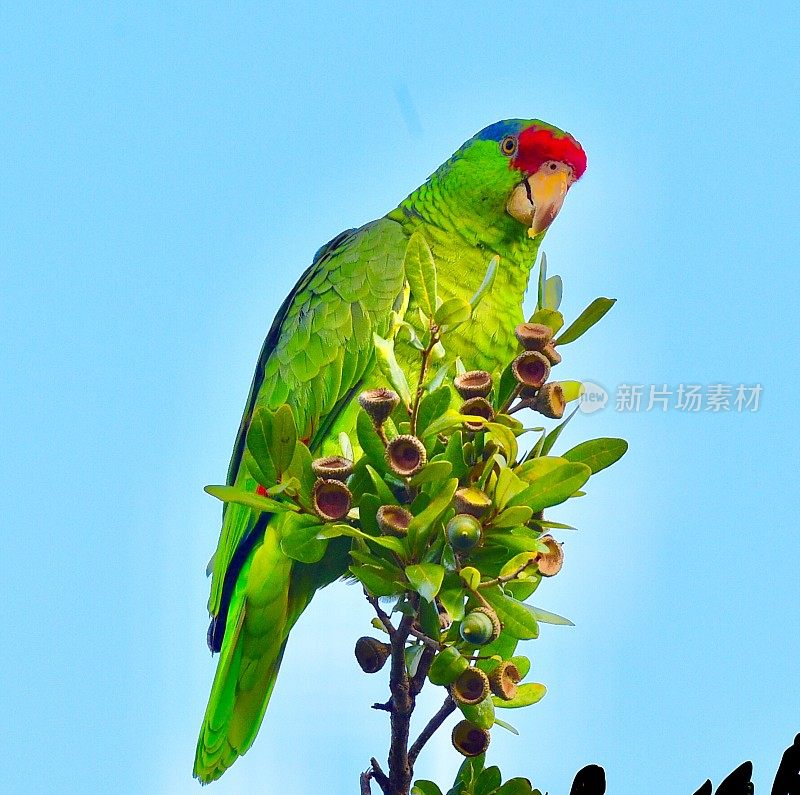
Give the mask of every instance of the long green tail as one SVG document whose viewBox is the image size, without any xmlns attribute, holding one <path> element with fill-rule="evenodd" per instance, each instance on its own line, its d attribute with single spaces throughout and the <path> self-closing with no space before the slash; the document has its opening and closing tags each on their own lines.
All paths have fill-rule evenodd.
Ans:
<svg viewBox="0 0 800 795">
<path fill-rule="evenodd" d="M 339 578 L 347 569 L 349 543 L 347 539 L 333 539 L 329 545 L 325 560 L 313 565 L 298 563 L 287 557 L 279 547 L 284 514 L 271 517 L 266 529 L 263 542 L 254 549 L 241 571 L 232 597 L 219 661 L 197 746 L 194 768 L 194 776 L 204 783 L 216 780 L 251 746 L 259 730 L 276 681 L 289 633 L 317 590 Z"/>
<path fill-rule="evenodd" d="M 232 597 L 220 658 L 198 742 L 193 774 L 204 783 L 216 780 L 241 755 L 249 749 L 259 729 L 274 686 L 290 629 L 289 616 L 290 579 L 293 561 L 280 550 L 280 521 L 276 516 L 267 526 L 262 544 L 255 549 L 242 569 Z M 291 617 L 294 624 L 302 609 Z M 307 604 L 314 591 L 302 600 Z"/>
</svg>

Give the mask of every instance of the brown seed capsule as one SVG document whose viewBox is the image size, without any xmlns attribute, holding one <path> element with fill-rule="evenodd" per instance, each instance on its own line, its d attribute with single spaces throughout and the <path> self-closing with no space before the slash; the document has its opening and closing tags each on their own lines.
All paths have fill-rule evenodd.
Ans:
<svg viewBox="0 0 800 795">
<path fill-rule="evenodd" d="M 397 505 L 384 505 L 379 508 L 377 512 L 377 522 L 382 533 L 388 535 L 403 537 L 407 534 L 409 525 L 413 517 L 409 511 Z"/>
<path fill-rule="evenodd" d="M 341 456 L 329 456 L 322 458 L 318 458 L 312 461 L 312 468 L 315 474 L 318 478 L 339 480 L 344 481 L 352 474 L 353 468 L 353 462 L 348 459 Z"/>
<path fill-rule="evenodd" d="M 551 382 L 541 387 L 535 400 L 533 408 L 538 412 L 551 419 L 559 419 L 563 417 L 566 406 L 566 401 L 563 390 L 560 384 L 556 382 Z"/>
<path fill-rule="evenodd" d="M 358 663 L 362 670 L 367 673 L 375 673 L 381 670 L 391 653 L 391 648 L 388 644 L 383 643 L 372 637 L 365 636 L 358 639 L 355 646 L 355 655 Z"/>
<path fill-rule="evenodd" d="M 464 415 L 476 416 L 484 418 L 487 422 L 494 419 L 494 411 L 490 403 L 484 397 L 473 397 L 463 403 L 460 408 L 460 413 Z M 464 424 L 467 429 L 471 431 L 479 431 L 483 429 L 484 424 L 480 422 L 465 422 Z"/>
<path fill-rule="evenodd" d="M 490 497 L 478 489 L 473 487 L 464 487 L 456 491 L 454 498 L 454 503 L 457 514 L 468 514 L 480 519 L 486 516 L 492 506 L 492 501 Z"/>
<path fill-rule="evenodd" d="M 557 351 L 553 342 L 550 342 L 542 348 L 542 352 L 547 358 L 552 366 L 554 366 L 561 363 L 562 359 L 561 354 Z"/>
<path fill-rule="evenodd" d="M 358 402 L 367 413 L 376 426 L 381 426 L 391 414 L 394 409 L 399 405 L 400 399 L 398 394 L 392 390 L 382 387 L 365 391 L 360 394 L 358 398 Z"/>
<path fill-rule="evenodd" d="M 343 482 L 333 479 L 318 479 L 315 483 L 312 494 L 313 506 L 317 515 L 325 521 L 336 521 L 344 518 L 350 510 L 352 497 L 350 490 Z"/>
<path fill-rule="evenodd" d="M 492 388 L 492 380 L 491 376 L 487 371 L 479 370 L 466 372 L 456 377 L 453 382 L 456 389 L 462 399 L 467 400 L 471 398 L 480 397 L 484 398 L 488 395 Z"/>
<path fill-rule="evenodd" d="M 489 684 L 493 694 L 504 700 L 511 700 L 516 696 L 518 689 L 517 684 L 522 678 L 516 665 L 508 660 L 500 663 L 492 672 L 489 676 Z"/>
<path fill-rule="evenodd" d="M 519 325 L 515 329 L 515 335 L 522 346 L 527 350 L 541 350 L 553 338 L 553 332 L 550 327 L 542 324 L 530 323 L 524 323 Z"/>
<path fill-rule="evenodd" d="M 389 466 L 394 473 L 403 477 L 409 477 L 417 473 L 425 464 L 427 460 L 427 454 L 423 444 L 417 437 L 408 434 L 395 437 L 387 444 L 386 456 Z"/>
<path fill-rule="evenodd" d="M 544 536 L 539 540 L 547 546 L 549 551 L 546 553 L 538 553 L 536 561 L 539 571 L 544 576 L 549 577 L 554 576 L 559 573 L 563 565 L 564 555 L 562 545 L 551 536 Z"/>
<path fill-rule="evenodd" d="M 545 383 L 550 373 L 550 364 L 546 356 L 538 351 L 526 351 L 518 356 L 512 363 L 512 372 L 517 381 L 527 388 L 538 389 Z"/>
<path fill-rule="evenodd" d="M 463 671 L 451 686 L 451 694 L 455 701 L 462 704 L 471 705 L 478 704 L 486 698 L 490 691 L 489 677 L 479 668 L 469 667 Z"/>
<path fill-rule="evenodd" d="M 451 737 L 453 746 L 463 755 L 467 757 L 472 757 L 477 756 L 485 752 L 489 746 L 490 738 L 489 732 L 479 727 L 470 721 L 466 720 L 461 720 L 453 729 Z"/>
</svg>

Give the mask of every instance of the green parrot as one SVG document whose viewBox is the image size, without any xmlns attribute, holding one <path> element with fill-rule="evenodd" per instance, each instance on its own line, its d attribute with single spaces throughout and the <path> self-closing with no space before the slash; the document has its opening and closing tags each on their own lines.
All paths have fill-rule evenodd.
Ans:
<svg viewBox="0 0 800 795">
<path fill-rule="evenodd" d="M 491 289 L 483 298 L 471 320 L 450 333 L 447 355 L 460 357 L 467 369 L 499 370 L 516 353 L 515 325 L 523 320 L 522 301 L 541 240 L 560 209 L 570 187 L 586 170 L 586 155 L 574 137 L 542 121 L 513 119 L 491 124 L 466 142 L 418 188 L 383 218 L 341 234 L 322 247 L 281 306 L 262 347 L 228 470 L 227 484 L 243 488 L 255 486 L 247 467 L 246 436 L 255 407 L 291 405 L 300 435 L 315 456 L 332 454 L 340 432 L 354 429 L 358 406 L 356 397 L 362 390 L 383 384 L 376 366 L 373 333 L 386 337 L 392 309 L 405 292 L 404 255 L 410 235 L 421 230 L 435 257 L 440 298 L 470 298 L 481 284 L 492 256 L 499 255 L 499 266 Z M 219 652 L 217 668 L 196 751 L 194 774 L 203 784 L 215 780 L 251 747 L 264 717 L 290 631 L 316 591 L 344 575 L 348 565 L 347 548 L 333 543 L 317 565 L 292 561 L 280 548 L 282 525 L 289 514 L 262 515 L 240 504 L 226 504 L 219 543 L 210 567 L 212 576 L 208 642 L 212 652 Z M 401 362 L 417 353 L 397 351 Z"/>
</svg>

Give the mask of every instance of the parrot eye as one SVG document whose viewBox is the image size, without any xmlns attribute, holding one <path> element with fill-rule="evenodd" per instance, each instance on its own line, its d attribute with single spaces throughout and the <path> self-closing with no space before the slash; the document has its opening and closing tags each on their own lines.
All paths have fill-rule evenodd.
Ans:
<svg viewBox="0 0 800 795">
<path fill-rule="evenodd" d="M 511 156 L 516 152 L 517 148 L 517 139 L 513 136 L 506 136 L 501 140 L 500 145 L 501 150 L 504 155 Z"/>
</svg>

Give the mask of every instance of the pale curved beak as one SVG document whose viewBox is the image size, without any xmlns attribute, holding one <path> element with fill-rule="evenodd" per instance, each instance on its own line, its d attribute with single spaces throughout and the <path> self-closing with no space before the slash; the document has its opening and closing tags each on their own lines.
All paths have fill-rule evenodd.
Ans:
<svg viewBox="0 0 800 795">
<path fill-rule="evenodd" d="M 529 227 L 528 232 L 529 237 L 533 237 L 545 231 L 553 221 L 562 207 L 564 199 L 571 183 L 567 171 L 559 170 L 551 172 L 537 171 L 515 187 L 510 196 L 506 208 L 509 214 L 521 223 Z"/>
</svg>

